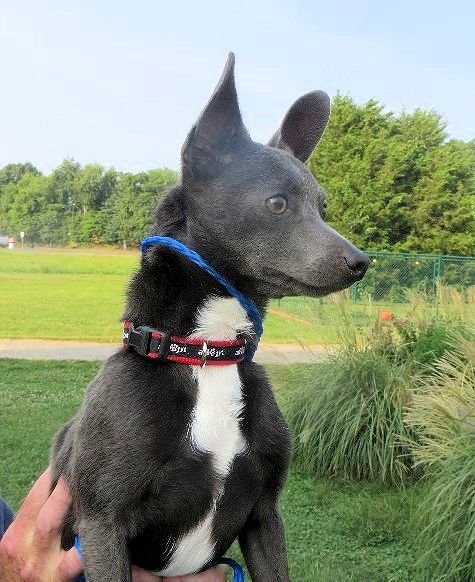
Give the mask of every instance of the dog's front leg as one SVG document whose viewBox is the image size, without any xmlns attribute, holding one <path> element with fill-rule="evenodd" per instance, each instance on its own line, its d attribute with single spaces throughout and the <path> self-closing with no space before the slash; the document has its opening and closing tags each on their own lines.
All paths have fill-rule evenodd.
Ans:
<svg viewBox="0 0 475 582">
<path fill-rule="evenodd" d="M 88 582 L 131 582 L 131 566 L 125 537 L 116 525 L 106 525 L 96 520 L 82 519 L 79 525 L 79 532 L 83 554 L 84 569 Z"/>
<path fill-rule="evenodd" d="M 284 525 L 277 506 L 273 502 L 270 506 L 260 502 L 254 510 L 239 536 L 239 543 L 253 582 L 288 582 L 289 578 L 285 539 Z"/>
</svg>

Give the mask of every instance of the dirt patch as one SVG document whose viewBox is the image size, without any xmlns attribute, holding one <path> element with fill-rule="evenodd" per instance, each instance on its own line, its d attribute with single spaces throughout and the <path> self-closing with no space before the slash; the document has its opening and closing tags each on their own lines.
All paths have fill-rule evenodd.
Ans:
<svg viewBox="0 0 475 582">
<path fill-rule="evenodd" d="M 279 308 L 269 308 L 268 311 L 270 313 L 291 321 L 295 321 L 309 327 L 314 327 L 316 324 L 300 317 L 283 310 Z"/>
</svg>

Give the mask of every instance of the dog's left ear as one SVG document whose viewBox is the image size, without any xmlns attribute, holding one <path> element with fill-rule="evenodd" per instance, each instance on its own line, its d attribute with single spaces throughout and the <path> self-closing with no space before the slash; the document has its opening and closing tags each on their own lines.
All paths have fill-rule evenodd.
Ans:
<svg viewBox="0 0 475 582">
<path fill-rule="evenodd" d="M 233 53 L 229 53 L 223 73 L 208 103 L 190 132 L 182 149 L 182 165 L 184 177 L 190 179 L 201 181 L 215 175 L 219 170 L 219 165 L 230 163 L 233 150 L 246 140 L 250 139 L 242 121 L 238 103 L 234 75 L 234 67 L 235 59 Z"/>
<path fill-rule="evenodd" d="M 328 122 L 330 113 L 330 98 L 324 91 L 313 91 L 299 98 L 291 107 L 286 114 L 280 127 L 268 142 L 268 146 L 288 151 L 301 161 L 306 162 L 320 139 Z"/>
</svg>

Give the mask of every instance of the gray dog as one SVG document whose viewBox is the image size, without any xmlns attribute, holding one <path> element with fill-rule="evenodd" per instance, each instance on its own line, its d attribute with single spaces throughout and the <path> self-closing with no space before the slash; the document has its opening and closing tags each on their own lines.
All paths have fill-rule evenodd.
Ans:
<svg viewBox="0 0 475 582">
<path fill-rule="evenodd" d="M 243 355 L 252 343 L 253 326 L 243 305 L 231 296 L 209 274 L 172 249 L 157 244 L 143 253 L 141 267 L 130 282 L 124 319 L 126 348 L 109 358 L 89 386 L 81 410 L 56 436 L 52 457 L 55 482 L 62 474 L 71 489 L 73 504 L 64 530 L 63 545 L 70 548 L 76 534 L 83 544 L 85 573 L 90 582 L 130 582 L 132 563 L 165 577 L 196 572 L 214 565 L 237 537 L 253 580 L 264 582 L 289 580 L 283 524 L 278 510 L 278 499 L 286 478 L 291 449 L 288 428 L 277 406 L 265 370 Z M 324 192 L 304 164 L 322 135 L 329 118 L 329 97 L 321 91 L 308 93 L 295 102 L 267 146 L 252 142 L 243 124 L 238 105 L 234 79 L 234 56 L 230 54 L 221 78 L 207 106 L 191 130 L 182 151 L 182 179 L 157 208 L 151 234 L 172 237 L 195 250 L 264 313 L 269 299 L 292 295 L 322 296 L 347 287 L 364 276 L 369 258 L 324 223 L 326 201 Z"/>
</svg>

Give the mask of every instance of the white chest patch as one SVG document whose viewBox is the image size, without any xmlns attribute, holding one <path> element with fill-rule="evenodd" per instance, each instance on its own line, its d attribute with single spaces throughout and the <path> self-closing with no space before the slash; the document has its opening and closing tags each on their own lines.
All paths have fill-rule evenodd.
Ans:
<svg viewBox="0 0 475 582">
<path fill-rule="evenodd" d="M 189 435 L 191 446 L 196 450 L 210 453 L 217 480 L 215 484 L 216 495 L 213 505 L 207 515 L 178 541 L 176 548 L 168 565 L 164 570 L 157 573 L 163 576 L 177 576 L 196 572 L 212 557 L 214 550 L 212 531 L 216 503 L 223 490 L 225 480 L 236 455 L 245 452 L 246 442 L 240 430 L 239 421 L 243 405 L 241 384 L 236 364 L 223 366 L 193 366 L 193 375 L 197 383 L 197 400 L 190 422 Z M 199 311 L 195 332 L 190 336 L 207 340 L 234 340 L 238 333 L 251 329 L 251 324 L 247 318 L 246 312 L 234 298 L 209 297 Z"/>
</svg>

